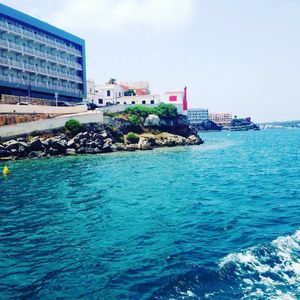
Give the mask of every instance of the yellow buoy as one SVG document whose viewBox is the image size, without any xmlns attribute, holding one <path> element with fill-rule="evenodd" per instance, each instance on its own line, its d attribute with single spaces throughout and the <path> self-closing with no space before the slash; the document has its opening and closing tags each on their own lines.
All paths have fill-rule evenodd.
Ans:
<svg viewBox="0 0 300 300">
<path fill-rule="evenodd" d="M 3 171 L 3 175 L 8 175 L 10 172 L 9 168 L 6 166 L 4 166 Z"/>
</svg>

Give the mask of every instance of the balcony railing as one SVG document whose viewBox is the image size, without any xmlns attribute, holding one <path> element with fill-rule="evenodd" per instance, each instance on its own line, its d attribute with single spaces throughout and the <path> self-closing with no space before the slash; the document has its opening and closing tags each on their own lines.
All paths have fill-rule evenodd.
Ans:
<svg viewBox="0 0 300 300">
<path fill-rule="evenodd" d="M 76 88 L 71 88 L 62 86 L 58 84 L 56 85 L 46 82 L 42 82 L 35 80 L 28 80 L 7 75 L 0 75 L 0 81 L 3 81 L 18 84 L 24 85 L 28 86 L 28 85 L 50 89 L 58 91 L 69 92 L 67 93 L 75 94 L 78 96 L 82 96 L 83 94 L 81 90 Z"/>
<path fill-rule="evenodd" d="M 82 70 L 82 66 L 78 63 L 70 61 L 67 60 L 45 52 L 43 52 L 39 50 L 25 46 L 19 45 L 15 43 L 6 40 L 0 39 L 0 47 L 1 47 L 5 49 L 16 51 L 16 52 L 28 55 L 35 57 L 37 57 L 43 60 L 54 62 L 54 63 L 63 65 L 73 69 Z"/>
<path fill-rule="evenodd" d="M 0 57 L 0 65 L 6 66 L 7 67 L 29 72 L 36 74 L 40 74 L 49 77 L 57 78 L 63 80 L 70 81 L 78 83 L 82 83 L 83 82 L 81 77 L 74 75 L 72 75 L 58 71 L 49 69 L 44 67 L 32 65 L 27 63 L 21 62 L 11 59 Z"/>
<path fill-rule="evenodd" d="M 77 49 L 73 47 L 68 46 L 58 41 L 47 38 L 44 36 L 38 33 L 34 33 L 28 30 L 24 29 L 21 28 L 21 27 L 10 24 L 9 25 L 6 21 L 0 20 L 0 29 L 7 31 L 7 30 L 18 34 L 19 36 L 29 38 L 34 41 L 37 41 L 45 45 L 52 47 L 57 48 L 62 51 L 67 52 L 68 52 L 73 55 L 80 57 L 82 56 L 81 52 Z"/>
</svg>

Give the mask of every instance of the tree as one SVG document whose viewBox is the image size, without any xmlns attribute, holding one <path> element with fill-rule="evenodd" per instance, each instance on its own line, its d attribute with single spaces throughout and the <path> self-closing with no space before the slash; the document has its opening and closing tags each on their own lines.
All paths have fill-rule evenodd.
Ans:
<svg viewBox="0 0 300 300">
<path fill-rule="evenodd" d="M 124 92 L 124 96 L 135 96 L 136 94 L 133 89 L 130 89 Z"/>
</svg>

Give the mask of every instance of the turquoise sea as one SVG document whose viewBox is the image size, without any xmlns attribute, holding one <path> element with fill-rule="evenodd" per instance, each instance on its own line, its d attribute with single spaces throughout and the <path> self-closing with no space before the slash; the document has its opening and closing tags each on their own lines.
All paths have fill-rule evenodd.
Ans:
<svg viewBox="0 0 300 300">
<path fill-rule="evenodd" d="M 266 130 L 251 132 L 226 132 L 201 134 L 206 143 L 200 146 L 159 149 L 147 152 L 123 153 L 8 162 L 12 174 L 0 179 L 0 299 L 300 299 L 300 130 Z"/>
</svg>

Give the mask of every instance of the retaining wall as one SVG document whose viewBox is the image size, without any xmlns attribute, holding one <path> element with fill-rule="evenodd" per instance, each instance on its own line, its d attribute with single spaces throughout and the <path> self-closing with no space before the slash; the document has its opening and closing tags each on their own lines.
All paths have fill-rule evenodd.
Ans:
<svg viewBox="0 0 300 300">
<path fill-rule="evenodd" d="M 35 131 L 41 131 L 54 129 L 63 127 L 68 120 L 73 119 L 78 120 L 81 124 L 94 123 L 103 123 L 103 114 L 100 112 L 90 112 L 92 113 L 87 113 L 74 115 L 70 115 L 64 116 L 43 120 L 36 121 L 32 122 L 22 123 L 0 127 L 0 137 L 5 139 L 26 134 L 29 134 Z"/>
<path fill-rule="evenodd" d="M 85 105 L 66 107 L 46 106 L 42 105 L 24 105 L 4 104 L 0 104 L 0 114 L 10 113 L 13 114 L 36 114 L 34 113 L 43 114 L 60 114 L 58 115 L 66 114 L 70 114 L 86 112 L 87 110 L 87 106 Z"/>
</svg>

